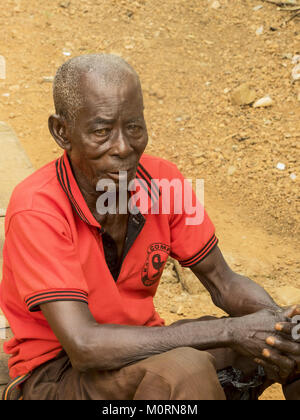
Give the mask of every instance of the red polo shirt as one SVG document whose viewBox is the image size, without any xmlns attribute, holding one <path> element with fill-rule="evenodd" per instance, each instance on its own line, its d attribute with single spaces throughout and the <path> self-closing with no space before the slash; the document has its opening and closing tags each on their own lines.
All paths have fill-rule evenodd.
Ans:
<svg viewBox="0 0 300 420">
<path fill-rule="evenodd" d="M 148 326 L 160 326 L 165 324 L 154 308 L 153 299 L 168 255 L 179 260 L 184 267 L 190 267 L 202 261 L 217 244 L 213 225 L 204 210 L 203 220 L 198 220 L 197 224 L 187 224 L 187 219 L 193 216 L 187 211 L 179 212 L 176 203 L 187 195 L 186 190 L 172 190 L 170 198 L 160 184 L 160 180 L 171 181 L 175 179 L 183 182 L 184 178 L 174 164 L 159 158 L 143 155 L 139 165 L 135 182 L 139 186 L 140 198 L 135 204 L 136 214 L 130 215 L 130 231 L 126 241 L 122 264 L 118 276 L 114 279 L 106 262 L 102 239 L 103 230 L 90 211 L 75 180 L 68 158 L 65 153 L 61 158 L 46 165 L 27 178 L 15 188 L 8 207 L 5 223 L 5 241 L 3 253 L 3 277 L 0 288 L 0 305 L 12 329 L 14 337 L 4 345 L 5 352 L 11 355 L 9 362 L 10 374 L 12 378 L 25 374 L 57 355 L 62 348 L 39 307 L 41 303 L 62 300 L 73 300 L 87 304 L 96 321 L 101 323 Z M 162 211 L 164 196 L 170 204 L 170 211 Z M 132 191 L 132 201 L 137 197 Z M 202 206 L 197 201 L 198 211 Z M 174 193 L 177 200 L 174 205 Z M 197 203 L 194 194 L 193 203 Z"/>
</svg>

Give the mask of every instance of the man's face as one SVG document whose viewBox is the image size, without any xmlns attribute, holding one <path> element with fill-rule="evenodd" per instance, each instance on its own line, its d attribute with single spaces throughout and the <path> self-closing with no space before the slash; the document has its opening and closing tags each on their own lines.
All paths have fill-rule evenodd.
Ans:
<svg viewBox="0 0 300 420">
<path fill-rule="evenodd" d="M 147 145 L 148 137 L 143 111 L 143 101 L 140 89 L 134 77 L 130 75 L 126 76 L 125 80 L 117 86 L 111 85 L 104 87 L 96 73 L 90 73 L 82 77 L 81 89 L 85 97 L 84 107 L 80 109 L 75 121 L 74 127 L 71 131 L 71 148 L 68 152 L 75 172 L 79 172 L 96 191 L 96 185 L 100 179 L 112 179 L 117 188 L 120 181 L 119 171 L 127 171 L 128 182 L 135 178 L 138 162 Z"/>
</svg>

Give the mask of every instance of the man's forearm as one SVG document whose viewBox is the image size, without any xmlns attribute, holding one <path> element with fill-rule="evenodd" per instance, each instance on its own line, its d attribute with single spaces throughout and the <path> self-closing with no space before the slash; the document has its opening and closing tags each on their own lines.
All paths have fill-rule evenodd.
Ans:
<svg viewBox="0 0 300 420">
<path fill-rule="evenodd" d="M 229 286 L 217 305 L 232 317 L 242 316 L 253 313 L 266 308 L 270 309 L 279 310 L 279 306 L 264 289 L 252 280 L 236 273 L 233 273 L 230 280 Z"/>
<path fill-rule="evenodd" d="M 93 369 L 108 370 L 117 369 L 124 366 L 163 352 L 180 347 L 192 347 L 200 350 L 204 350 L 229 346 L 231 338 L 230 335 L 229 319 L 218 319 L 210 321 L 201 321 L 195 320 L 183 325 L 173 325 L 165 327 L 143 327 L 112 325 L 103 325 L 95 324 L 85 335 L 84 340 L 84 345 L 77 354 L 76 367 L 81 370 Z"/>
<path fill-rule="evenodd" d="M 209 292 L 215 305 L 223 310 L 232 317 L 242 316 L 250 314 L 266 308 L 271 309 L 278 310 L 279 307 L 265 290 L 253 281 L 246 277 L 238 274 L 231 270 L 217 246 L 204 260 L 191 269 Z"/>
</svg>

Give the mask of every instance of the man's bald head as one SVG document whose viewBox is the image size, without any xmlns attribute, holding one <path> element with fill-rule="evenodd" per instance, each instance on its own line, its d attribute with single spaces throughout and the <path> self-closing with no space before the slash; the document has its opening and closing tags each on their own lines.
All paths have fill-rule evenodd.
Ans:
<svg viewBox="0 0 300 420">
<path fill-rule="evenodd" d="M 78 111 L 84 104 L 84 92 L 81 87 L 83 78 L 90 73 L 96 74 L 104 88 L 111 85 L 119 86 L 127 80 L 130 76 L 136 80 L 137 88 L 141 91 L 140 81 L 136 72 L 125 60 L 118 56 L 111 54 L 93 54 L 91 55 L 84 55 L 73 58 L 64 63 L 58 70 L 55 77 L 53 87 L 53 93 L 55 109 L 57 114 L 71 122 L 74 123 Z"/>
</svg>

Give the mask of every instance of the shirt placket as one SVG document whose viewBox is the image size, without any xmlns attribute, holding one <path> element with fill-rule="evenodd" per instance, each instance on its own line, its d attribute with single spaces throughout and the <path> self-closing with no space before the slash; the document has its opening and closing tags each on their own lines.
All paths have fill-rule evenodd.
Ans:
<svg viewBox="0 0 300 420">
<path fill-rule="evenodd" d="M 115 242 L 110 235 L 101 229 L 98 230 L 102 236 L 102 241 L 104 252 L 106 262 L 114 280 L 117 282 L 125 259 L 130 250 L 144 226 L 146 220 L 142 214 L 139 212 L 135 215 L 130 214 L 128 220 L 128 225 L 122 257 L 120 263 L 119 262 L 117 250 L 117 246 Z"/>
</svg>

